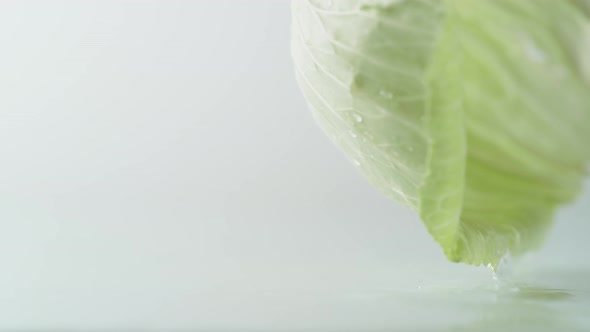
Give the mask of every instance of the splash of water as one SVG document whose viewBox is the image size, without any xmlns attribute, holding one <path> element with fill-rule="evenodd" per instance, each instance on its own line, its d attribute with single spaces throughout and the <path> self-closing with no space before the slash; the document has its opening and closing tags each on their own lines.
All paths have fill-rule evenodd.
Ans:
<svg viewBox="0 0 590 332">
<path fill-rule="evenodd" d="M 497 265 L 488 264 L 487 267 L 491 270 L 493 279 L 497 290 L 501 288 L 512 288 L 513 286 L 510 281 L 512 275 L 512 271 L 513 267 L 512 260 L 510 253 L 505 253 L 502 257 Z"/>
</svg>

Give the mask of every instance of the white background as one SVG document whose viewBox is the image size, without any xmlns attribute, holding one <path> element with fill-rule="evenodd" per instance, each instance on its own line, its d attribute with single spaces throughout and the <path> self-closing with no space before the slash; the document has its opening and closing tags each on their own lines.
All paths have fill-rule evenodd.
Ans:
<svg viewBox="0 0 590 332">
<path fill-rule="evenodd" d="M 279 310 L 261 301 L 241 302 L 241 295 L 291 291 L 305 293 L 412 287 L 438 282 L 489 278 L 489 270 L 448 263 L 415 215 L 372 189 L 315 126 L 295 82 L 289 51 L 289 5 L 287 1 L 210 1 L 138 1 L 2 2 L 0 12 L 0 329 L 57 328 L 87 329 L 126 328 L 196 328 L 280 324 L 313 314 L 314 307 Z M 533 259 L 558 264 L 586 264 L 590 196 L 585 197 L 574 207 L 563 210 L 544 250 Z"/>
</svg>

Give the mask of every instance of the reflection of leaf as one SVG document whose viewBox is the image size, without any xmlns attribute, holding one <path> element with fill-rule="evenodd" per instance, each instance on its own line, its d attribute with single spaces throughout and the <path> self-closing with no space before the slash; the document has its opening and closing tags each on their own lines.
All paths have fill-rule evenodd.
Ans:
<svg viewBox="0 0 590 332">
<path fill-rule="evenodd" d="M 574 296 L 565 290 L 557 289 L 547 289 L 539 287 L 529 286 L 517 286 L 517 291 L 514 292 L 514 297 L 518 299 L 540 301 L 558 301 L 570 299 Z"/>
<path fill-rule="evenodd" d="M 468 324 L 454 327 L 448 331 L 536 331 L 588 331 L 576 324 L 576 311 L 569 310 L 568 306 L 558 304 L 574 300 L 574 295 L 566 290 L 529 286 L 520 286 L 497 290 L 497 300 L 493 303 L 479 303 L 469 306 L 469 310 L 479 317 Z"/>
<path fill-rule="evenodd" d="M 558 206 L 576 197 L 590 157 L 590 103 L 589 20 L 576 0 L 325 0 L 294 0 L 293 5 L 292 51 L 299 84 L 317 121 L 367 178 L 387 196 L 416 210 L 449 259 L 474 264 L 496 264 L 506 251 L 517 255 L 539 246 Z"/>
<path fill-rule="evenodd" d="M 479 318 L 467 324 L 450 328 L 447 331 L 467 331 L 480 332 L 488 331 L 492 332 L 505 331 L 523 332 L 562 331 L 585 331 L 587 330 L 576 326 L 574 322 L 569 321 L 567 313 L 560 312 L 542 304 L 526 302 L 505 302 L 501 301 L 495 304 L 484 306 L 475 306 L 476 310 L 482 313 Z"/>
</svg>

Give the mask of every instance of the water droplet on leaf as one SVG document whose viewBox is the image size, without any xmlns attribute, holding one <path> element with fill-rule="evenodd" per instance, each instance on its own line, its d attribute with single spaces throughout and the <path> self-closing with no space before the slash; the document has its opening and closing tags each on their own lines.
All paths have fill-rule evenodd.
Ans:
<svg viewBox="0 0 590 332">
<path fill-rule="evenodd" d="M 382 90 L 379 91 L 379 95 L 382 97 L 386 98 L 387 99 L 391 99 L 393 97 L 392 93 L 382 89 Z"/>
<path fill-rule="evenodd" d="M 545 52 L 538 47 L 532 40 L 527 40 L 524 45 L 524 50 L 527 57 L 532 61 L 536 63 L 541 63 L 545 62 L 546 58 L 546 56 Z"/>
</svg>

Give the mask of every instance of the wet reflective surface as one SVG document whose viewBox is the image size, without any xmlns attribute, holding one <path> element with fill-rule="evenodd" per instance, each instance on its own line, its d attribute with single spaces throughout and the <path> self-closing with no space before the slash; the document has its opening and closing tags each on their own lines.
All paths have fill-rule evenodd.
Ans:
<svg viewBox="0 0 590 332">
<path fill-rule="evenodd" d="M 449 287 L 424 284 L 414 289 L 369 289 L 350 292 L 342 291 L 257 292 L 246 294 L 222 294 L 215 300 L 221 309 L 240 308 L 231 314 L 232 322 L 226 325 L 217 323 L 204 327 L 221 330 L 266 330 L 271 331 L 294 330 L 317 331 L 586 331 L 590 330 L 590 287 L 587 282 L 590 278 L 590 270 L 558 269 L 537 269 L 494 280 L 490 276 L 490 282 L 479 285 L 467 285 L 463 287 Z"/>
</svg>

